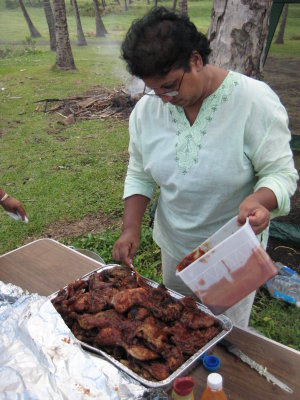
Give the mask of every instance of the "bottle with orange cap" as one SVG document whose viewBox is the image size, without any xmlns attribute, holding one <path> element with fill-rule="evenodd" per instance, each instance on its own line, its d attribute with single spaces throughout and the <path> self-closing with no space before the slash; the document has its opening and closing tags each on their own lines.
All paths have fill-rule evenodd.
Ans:
<svg viewBox="0 0 300 400">
<path fill-rule="evenodd" d="M 223 379 L 221 375 L 217 373 L 212 373 L 208 375 L 207 380 L 207 385 L 200 399 L 201 400 L 227 400 L 227 396 L 223 390 Z"/>
<path fill-rule="evenodd" d="M 188 377 L 182 377 L 176 378 L 173 384 L 172 397 L 173 400 L 194 400 L 193 389 L 194 385 L 194 381 L 192 377 L 186 376 Z"/>
</svg>

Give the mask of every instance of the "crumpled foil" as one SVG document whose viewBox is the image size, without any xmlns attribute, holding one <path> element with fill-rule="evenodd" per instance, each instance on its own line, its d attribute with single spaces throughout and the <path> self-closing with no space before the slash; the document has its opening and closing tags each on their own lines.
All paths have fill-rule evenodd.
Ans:
<svg viewBox="0 0 300 400">
<path fill-rule="evenodd" d="M 19 400 L 39 400 L 93 399 L 110 400 L 146 399 L 157 400 L 168 399 L 167 395 L 163 390 L 148 389 L 108 362 L 83 350 L 75 337 L 57 312 L 48 298 L 35 294 L 31 294 L 12 284 L 5 284 L 0 281 L 0 399 Z"/>
</svg>

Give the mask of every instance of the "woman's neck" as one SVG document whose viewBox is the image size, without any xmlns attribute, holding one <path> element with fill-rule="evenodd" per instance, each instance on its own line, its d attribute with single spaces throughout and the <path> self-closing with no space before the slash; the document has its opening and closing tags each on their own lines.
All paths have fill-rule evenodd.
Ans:
<svg viewBox="0 0 300 400">
<path fill-rule="evenodd" d="M 203 68 L 203 74 L 202 78 L 204 83 L 200 97 L 196 101 L 195 103 L 184 108 L 185 114 L 191 126 L 192 126 L 196 119 L 201 107 L 204 100 L 216 91 L 223 82 L 227 75 L 228 75 L 228 71 L 208 64 Z"/>
</svg>

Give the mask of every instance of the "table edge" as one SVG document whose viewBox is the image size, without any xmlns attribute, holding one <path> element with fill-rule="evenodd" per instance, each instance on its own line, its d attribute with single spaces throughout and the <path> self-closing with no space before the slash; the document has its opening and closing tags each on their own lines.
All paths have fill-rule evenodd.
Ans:
<svg viewBox="0 0 300 400">
<path fill-rule="evenodd" d="M 288 350 L 300 356 L 300 351 L 297 350 L 281 343 L 267 337 L 263 335 L 258 332 L 253 331 L 255 330 L 244 328 L 242 328 L 238 326 L 234 326 L 233 329 L 236 328 L 237 328 L 242 331 L 258 337 L 261 339 L 283 348 L 283 349 Z"/>
<path fill-rule="evenodd" d="M 104 264 L 96 260 L 91 258 L 71 247 L 67 246 L 60 242 L 51 238 L 40 238 L 21 246 L 6 253 L 2 255 L 0 255 L 0 259 L 4 257 L 20 250 L 41 241 L 48 242 L 52 242 L 69 250 L 70 251 L 80 255 L 80 256 L 92 261 L 97 264 L 101 266 L 105 266 L 107 265 L 104 261 Z"/>
</svg>

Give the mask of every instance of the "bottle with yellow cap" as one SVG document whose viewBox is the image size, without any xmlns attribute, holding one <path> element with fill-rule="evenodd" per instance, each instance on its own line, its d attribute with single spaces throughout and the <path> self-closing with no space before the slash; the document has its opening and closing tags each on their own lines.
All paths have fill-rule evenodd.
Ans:
<svg viewBox="0 0 300 400">
<path fill-rule="evenodd" d="M 176 378 L 173 384 L 172 397 L 173 400 L 194 400 L 193 389 L 194 385 L 194 381 L 192 377 L 178 377 L 180 378 Z"/>
<path fill-rule="evenodd" d="M 224 391 L 223 390 L 223 379 L 221 375 L 217 373 L 212 373 L 208 375 L 207 380 L 207 385 L 200 399 L 201 400 L 227 400 L 227 398 Z"/>
</svg>

